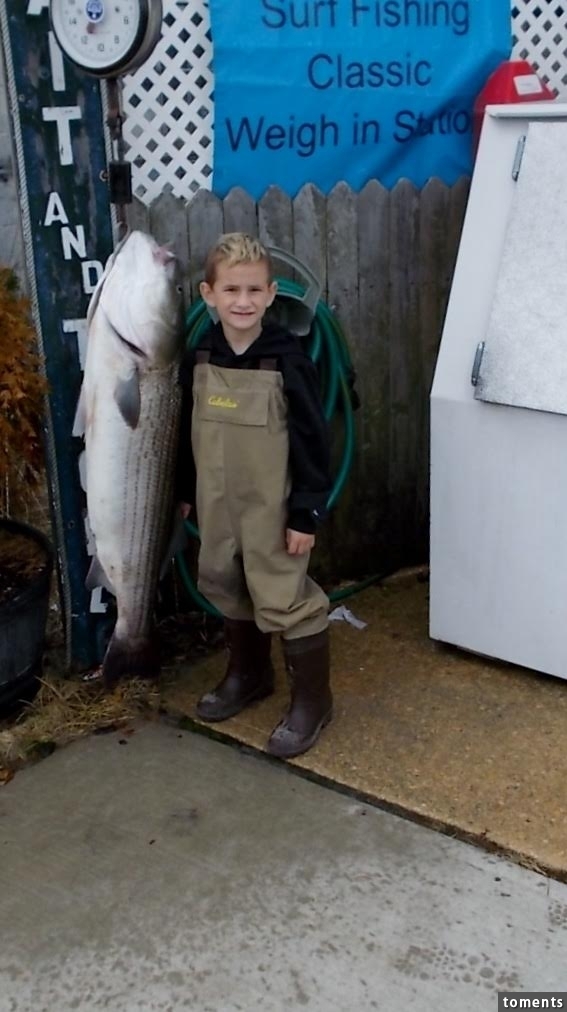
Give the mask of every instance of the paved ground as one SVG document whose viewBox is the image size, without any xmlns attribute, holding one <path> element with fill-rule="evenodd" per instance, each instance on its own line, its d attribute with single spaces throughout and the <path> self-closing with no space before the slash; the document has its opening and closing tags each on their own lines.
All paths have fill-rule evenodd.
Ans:
<svg viewBox="0 0 567 1012">
<path fill-rule="evenodd" d="M 434 643 L 428 636 L 428 584 L 413 571 L 402 571 L 392 579 L 352 597 L 348 603 L 354 614 L 368 624 L 360 631 L 344 621 L 331 623 L 332 682 L 335 700 L 333 721 L 315 747 L 293 763 L 330 783 L 344 786 L 363 796 L 436 827 L 440 825 L 461 838 L 487 844 L 567 882 L 567 813 L 565 787 L 567 780 L 567 682 Z M 278 644 L 272 650 L 276 665 L 276 694 L 216 727 L 222 735 L 263 751 L 269 734 L 287 707 L 288 691 Z M 171 712 L 194 718 L 196 701 L 204 691 L 217 683 L 227 658 L 220 653 L 197 664 L 174 658 L 162 692 L 163 705 Z"/>
<path fill-rule="evenodd" d="M 83 740 L 22 771 L 0 791 L 0 1012 L 66 1012 L 70 1010 L 242 1012 L 326 1012 L 358 1010 L 497 1012 L 497 990 L 559 990 L 566 985 L 567 886 L 304 779 L 287 767 L 163 723 L 142 723 L 131 734 L 123 732 Z"/>
</svg>

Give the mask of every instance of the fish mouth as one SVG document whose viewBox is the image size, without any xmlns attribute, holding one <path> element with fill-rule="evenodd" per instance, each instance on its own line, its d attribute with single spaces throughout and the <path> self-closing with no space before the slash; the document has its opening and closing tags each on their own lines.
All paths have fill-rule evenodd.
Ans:
<svg viewBox="0 0 567 1012">
<path fill-rule="evenodd" d="M 148 358 L 147 354 L 141 349 L 131 342 L 126 339 L 117 331 L 115 331 L 116 336 L 123 346 L 127 347 L 133 354 L 139 358 L 144 360 Z"/>
<path fill-rule="evenodd" d="M 113 325 L 108 317 L 107 313 L 103 310 L 103 314 L 110 329 L 119 342 L 137 357 L 141 360 L 148 360 L 148 355 L 143 350 L 121 335 L 117 329 Z"/>
</svg>

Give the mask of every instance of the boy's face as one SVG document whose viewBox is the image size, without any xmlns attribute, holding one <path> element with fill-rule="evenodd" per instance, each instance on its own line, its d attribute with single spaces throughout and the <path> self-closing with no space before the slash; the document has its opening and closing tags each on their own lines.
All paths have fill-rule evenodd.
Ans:
<svg viewBox="0 0 567 1012">
<path fill-rule="evenodd" d="M 268 307 L 273 303 L 277 290 L 276 282 L 269 283 L 267 264 L 261 262 L 248 264 L 244 263 L 231 266 L 221 262 L 217 267 L 215 282 L 211 285 L 204 281 L 200 287 L 201 295 L 207 304 L 216 309 L 226 337 L 229 343 L 241 346 L 249 344 L 261 334 L 263 317 Z"/>
</svg>

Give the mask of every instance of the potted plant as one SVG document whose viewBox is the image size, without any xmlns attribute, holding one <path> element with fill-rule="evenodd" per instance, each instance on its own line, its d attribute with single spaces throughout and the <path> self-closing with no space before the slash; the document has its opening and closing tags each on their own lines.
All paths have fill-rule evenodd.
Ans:
<svg viewBox="0 0 567 1012">
<path fill-rule="evenodd" d="M 43 468 L 42 435 L 46 387 L 28 301 L 20 292 L 17 277 L 11 268 L 0 265 L 0 714 L 20 700 L 31 698 L 37 689 L 43 654 L 53 559 L 51 542 L 39 529 L 22 520 L 29 508 L 30 498 L 40 483 Z"/>
</svg>

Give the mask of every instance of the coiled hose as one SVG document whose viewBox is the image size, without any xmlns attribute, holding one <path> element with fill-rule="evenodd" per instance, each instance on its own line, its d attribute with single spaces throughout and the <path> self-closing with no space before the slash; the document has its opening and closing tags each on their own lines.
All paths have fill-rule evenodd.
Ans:
<svg viewBox="0 0 567 1012">
<path fill-rule="evenodd" d="M 336 412 L 340 412 L 343 423 L 343 441 L 341 458 L 327 504 L 329 510 L 336 504 L 347 480 L 353 457 L 355 444 L 353 409 L 353 384 L 354 374 L 345 337 L 338 321 L 327 305 L 319 300 L 316 308 L 310 332 L 306 339 L 306 350 L 317 367 L 321 380 L 321 389 L 325 418 L 329 421 Z M 198 346 L 211 322 L 206 305 L 202 299 L 197 299 L 189 309 L 186 320 L 188 347 L 193 348 Z M 196 605 L 210 615 L 221 617 L 220 613 L 199 591 L 189 571 L 182 553 L 178 553 L 176 560 L 184 585 Z M 303 287 L 288 279 L 277 278 L 278 293 L 277 297 L 301 299 L 304 293 Z M 340 600 L 375 582 L 380 577 L 370 577 L 362 582 L 329 594 L 330 601 Z M 194 537 L 199 539 L 199 530 L 190 520 L 185 520 L 185 529 Z"/>
</svg>

